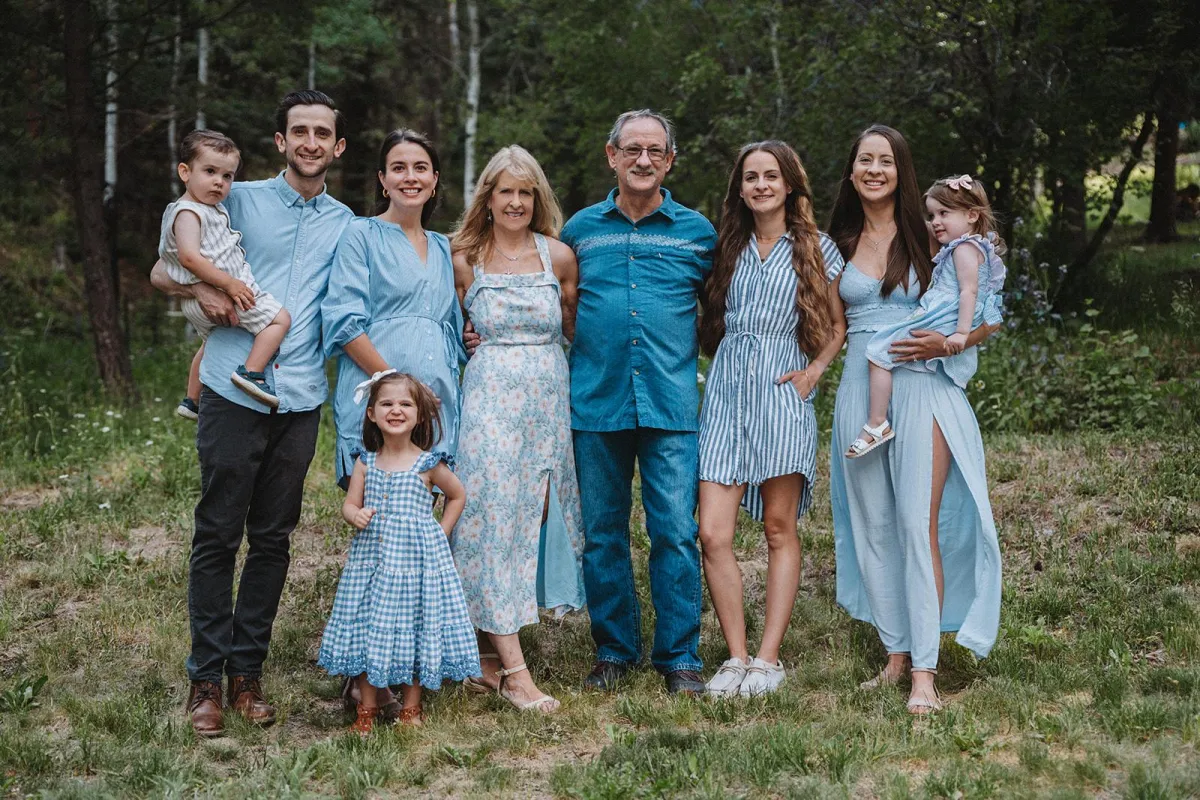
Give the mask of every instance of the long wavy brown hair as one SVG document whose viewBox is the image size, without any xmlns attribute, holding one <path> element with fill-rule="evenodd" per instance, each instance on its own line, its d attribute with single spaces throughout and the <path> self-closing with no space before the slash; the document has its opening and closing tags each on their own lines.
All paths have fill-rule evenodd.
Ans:
<svg viewBox="0 0 1200 800">
<path fill-rule="evenodd" d="M 704 352 L 712 357 L 725 334 L 725 315 L 728 293 L 739 258 L 749 243 L 754 227 L 754 216 L 741 197 L 744 162 L 750 154 L 761 151 L 772 155 L 779 164 L 781 176 L 790 190 L 785 201 L 786 229 L 792 240 L 792 265 L 797 277 L 795 307 L 799 315 L 797 338 L 800 349 L 813 358 L 828 342 L 832 334 L 832 322 L 828 304 L 828 289 L 809 180 L 798 156 L 788 144 L 775 139 L 746 145 L 739 153 L 731 173 L 723 205 L 713 269 L 705 282 L 702 298 L 702 313 L 699 325 L 699 343 Z"/>
<path fill-rule="evenodd" d="M 889 246 L 887 263 L 880 293 L 886 297 L 900 284 L 907 290 L 910 265 L 914 269 L 923 294 L 928 286 L 932 272 L 932 261 L 929 249 L 930 236 L 925 223 L 925 208 L 918 185 L 910 148 L 900 132 L 886 125 L 876 124 L 863 131 L 855 140 L 844 168 L 840 185 L 831 215 L 828 232 L 845 260 L 849 261 L 856 249 L 864 227 L 865 217 L 860 197 L 851 180 L 860 145 L 865 138 L 876 134 L 888 140 L 892 148 L 898 183 L 894 198 L 894 217 L 898 232 Z"/>
</svg>

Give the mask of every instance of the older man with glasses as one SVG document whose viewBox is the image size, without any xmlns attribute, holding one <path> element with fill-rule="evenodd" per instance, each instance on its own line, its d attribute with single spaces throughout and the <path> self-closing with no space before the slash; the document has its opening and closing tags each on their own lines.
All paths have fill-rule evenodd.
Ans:
<svg viewBox="0 0 1200 800">
<path fill-rule="evenodd" d="M 578 311 L 574 344 L 570 357 L 572 425 L 586 539 L 583 568 L 597 662 L 585 682 L 590 689 L 612 690 L 641 659 L 641 614 L 635 590 L 629 531 L 634 465 L 638 465 L 650 544 L 649 579 L 657 619 L 650 661 L 666 680 L 667 691 L 697 694 L 704 690 L 698 653 L 702 590 L 694 511 L 697 493 L 697 296 L 710 269 L 717 235 L 707 218 L 675 202 L 662 184 L 675 159 L 674 130 L 665 116 L 645 109 L 620 114 L 611 130 L 605 152 L 619 184 L 604 201 L 578 212 L 562 230 L 562 240 L 574 249 L 579 263 Z"/>
</svg>

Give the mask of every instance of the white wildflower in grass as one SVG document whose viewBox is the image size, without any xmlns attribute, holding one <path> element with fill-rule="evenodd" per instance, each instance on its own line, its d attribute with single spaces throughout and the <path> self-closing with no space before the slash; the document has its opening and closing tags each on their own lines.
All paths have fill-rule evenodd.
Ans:
<svg viewBox="0 0 1200 800">
<path fill-rule="evenodd" d="M 701 384 L 705 384 L 706 380 L 705 376 L 701 373 L 697 373 L 697 382 Z"/>
<path fill-rule="evenodd" d="M 162 398 L 160 397 L 155 397 L 154 400 L 154 402 L 158 403 L 162 402 Z"/>
<path fill-rule="evenodd" d="M 107 502 L 99 504 L 98 507 L 99 510 L 111 510 L 111 503 Z"/>
<path fill-rule="evenodd" d="M 76 413 L 72 416 L 77 419 L 85 419 L 86 415 L 82 413 Z"/>
<path fill-rule="evenodd" d="M 152 440 L 146 440 L 143 445 L 148 447 L 153 445 L 154 444 Z"/>
<path fill-rule="evenodd" d="M 69 474 L 62 474 L 58 476 L 58 479 L 63 480 L 69 479 Z"/>
<path fill-rule="evenodd" d="M 157 416 L 156 416 L 152 418 L 152 422 L 160 422 L 161 420 L 161 418 Z"/>
<path fill-rule="evenodd" d="M 102 433 L 107 433 L 111 431 L 111 427 L 109 426 L 105 426 L 100 429 Z"/>
<path fill-rule="evenodd" d="M 107 410 L 109 411 L 106 411 L 106 416 L 109 417 L 113 417 L 115 413 L 111 410 Z"/>
</svg>

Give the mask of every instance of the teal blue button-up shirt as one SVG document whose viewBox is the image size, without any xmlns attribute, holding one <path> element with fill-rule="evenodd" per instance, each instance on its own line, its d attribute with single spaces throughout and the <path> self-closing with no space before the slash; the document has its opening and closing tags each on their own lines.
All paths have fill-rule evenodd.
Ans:
<svg viewBox="0 0 1200 800">
<path fill-rule="evenodd" d="M 577 430 L 602 432 L 647 427 L 676 431 L 696 431 L 698 410 L 696 313 L 699 292 L 711 266 L 717 233 L 704 216 L 675 202 L 665 189 L 661 207 L 635 224 L 616 206 L 614 189 L 605 201 L 577 212 L 562 230 L 562 240 L 574 250 L 579 264 L 579 296 L 575 340 L 570 354 L 572 427 Z"/>
<path fill-rule="evenodd" d="M 277 355 L 266 371 L 268 382 L 280 399 L 279 412 L 304 411 L 318 408 L 326 398 L 328 390 L 321 336 L 321 304 L 325 295 L 334 254 L 343 229 L 354 218 L 350 209 L 324 192 L 307 201 L 285 181 L 282 173 L 269 180 L 234 184 L 225 204 L 233 228 L 242 234 L 241 242 L 255 280 L 290 312 L 292 323 Z M 253 343 L 253 335 L 240 328 L 216 327 L 207 340 L 200 376 L 204 384 L 227 400 L 267 414 L 271 410 L 236 387 L 230 380 L 231 374 L 244 363 Z"/>
</svg>

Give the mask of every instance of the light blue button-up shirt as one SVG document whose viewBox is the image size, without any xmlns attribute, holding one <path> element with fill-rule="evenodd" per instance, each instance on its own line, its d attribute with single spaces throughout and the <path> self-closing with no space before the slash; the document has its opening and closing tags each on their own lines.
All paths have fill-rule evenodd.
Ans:
<svg viewBox="0 0 1200 800">
<path fill-rule="evenodd" d="M 704 216 L 675 202 L 665 189 L 659 209 L 634 223 L 616 206 L 614 189 L 605 201 L 577 212 L 562 230 L 562 240 L 574 249 L 580 267 L 575 341 L 570 354 L 572 429 L 601 432 L 647 427 L 676 431 L 698 430 L 697 344 L 696 321 L 698 294 L 711 267 L 717 232 Z"/>
<path fill-rule="evenodd" d="M 268 180 L 234 184 L 225 204 L 233 228 L 242 234 L 241 242 L 256 282 L 287 308 L 293 322 L 274 361 L 266 367 L 267 379 L 279 398 L 279 412 L 305 411 L 319 407 L 327 397 L 328 387 L 325 373 L 320 308 L 325 295 L 335 251 L 343 230 L 353 217 L 351 210 L 324 192 L 307 201 L 286 182 L 282 173 Z M 232 383 L 230 377 L 246 359 L 253 343 L 253 335 L 238 327 L 215 327 L 207 341 L 200 372 L 201 382 L 227 400 L 267 414 L 271 408 L 251 398 Z"/>
</svg>

